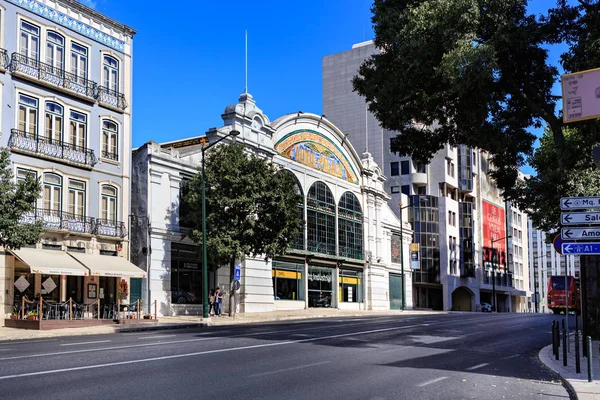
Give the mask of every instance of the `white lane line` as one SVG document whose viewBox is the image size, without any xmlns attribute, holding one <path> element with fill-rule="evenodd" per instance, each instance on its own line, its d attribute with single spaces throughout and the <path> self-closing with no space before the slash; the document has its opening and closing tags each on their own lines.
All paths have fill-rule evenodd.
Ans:
<svg viewBox="0 0 600 400">
<path fill-rule="evenodd" d="M 489 363 L 483 363 L 481 364 L 466 368 L 467 371 L 473 371 L 475 370 L 489 365 Z"/>
<path fill-rule="evenodd" d="M 44 340 L 15 340 L 11 341 L 8 343 L 0 343 L 0 346 L 14 345 L 21 344 L 26 344 L 40 342 L 49 342 L 58 341 L 58 339 L 46 339 Z"/>
<path fill-rule="evenodd" d="M 139 337 L 138 340 L 155 339 L 165 338 L 172 337 L 177 336 L 175 335 L 158 335 L 156 336 L 149 336 Z"/>
<path fill-rule="evenodd" d="M 322 365 L 330 363 L 330 361 L 323 361 L 325 362 L 321 362 L 315 363 L 299 366 L 282 369 L 278 370 L 261 373 L 260 373 L 249 375 L 249 377 L 257 377 L 269 375 L 286 372 L 302 369 L 320 365 Z"/>
<path fill-rule="evenodd" d="M 504 360 L 510 359 L 513 358 L 520 357 L 519 353 L 514 355 L 502 358 Z"/>
<path fill-rule="evenodd" d="M 314 342 L 331 339 L 377 333 L 401 330 L 409 328 L 408 326 L 405 327 L 396 327 L 357 332 L 305 339 L 280 342 L 267 343 L 230 348 L 209 350 L 191 353 L 165 356 L 125 361 L 85 366 L 42 371 L 10 375 L 0 376 L 0 380 L 4 380 L 16 378 L 54 374 L 58 373 L 76 371 L 86 370 L 117 366 L 151 362 L 212 354 L 229 352 L 252 349 L 274 347 L 294 344 Z M 417 325 L 410 327 L 416 327 Z"/>
<path fill-rule="evenodd" d="M 60 344 L 59 346 L 67 346 L 86 345 L 91 344 L 104 343 L 111 342 L 111 340 L 102 340 L 100 341 L 81 342 L 75 343 Z"/>
<path fill-rule="evenodd" d="M 439 377 L 422 383 L 417 385 L 418 387 L 422 387 L 435 383 L 442 381 L 448 378 L 449 377 Z"/>
</svg>

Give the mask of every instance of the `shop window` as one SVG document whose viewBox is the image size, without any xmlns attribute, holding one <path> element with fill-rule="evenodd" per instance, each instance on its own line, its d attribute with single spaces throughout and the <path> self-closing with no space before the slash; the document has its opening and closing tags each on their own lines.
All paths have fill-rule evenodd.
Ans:
<svg viewBox="0 0 600 400">
<path fill-rule="evenodd" d="M 308 193 L 307 200 L 307 222 L 308 250 L 313 252 L 332 255 L 336 255 L 335 240 L 336 235 L 335 226 L 335 212 L 336 208 L 332 193 L 325 183 L 321 182 L 315 182 L 311 187 Z"/>
<path fill-rule="evenodd" d="M 339 276 L 339 302 L 360 303 L 363 301 L 363 275 L 362 271 L 348 270 L 340 269 Z"/>
<path fill-rule="evenodd" d="M 331 268 L 323 267 L 309 266 L 307 279 L 308 281 L 308 297 L 309 307 L 328 308 L 332 306 L 333 284 L 333 273 L 335 271 Z"/>
<path fill-rule="evenodd" d="M 362 210 L 359 202 L 356 196 L 350 192 L 345 192 L 341 197 L 338 208 L 338 228 L 339 250 L 339 256 L 347 258 L 358 259 L 363 260 L 363 239 Z"/>
<path fill-rule="evenodd" d="M 273 280 L 274 296 L 275 300 L 304 300 L 304 265 L 278 261 L 273 261 L 273 267 L 272 272 Z"/>
<path fill-rule="evenodd" d="M 41 280 L 42 284 L 40 293 L 44 301 L 56 302 L 60 302 L 60 288 L 61 282 L 60 275 L 42 275 Z"/>
<path fill-rule="evenodd" d="M 173 304 L 198 304 L 202 303 L 202 275 L 200 257 L 200 252 L 198 247 L 175 243 L 171 243 L 171 300 Z"/>
</svg>

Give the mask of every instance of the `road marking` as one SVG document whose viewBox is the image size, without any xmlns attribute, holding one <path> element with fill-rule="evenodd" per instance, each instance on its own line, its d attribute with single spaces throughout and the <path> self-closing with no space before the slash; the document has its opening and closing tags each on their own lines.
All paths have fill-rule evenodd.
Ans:
<svg viewBox="0 0 600 400">
<path fill-rule="evenodd" d="M 149 336 L 139 337 L 138 340 L 155 339 L 165 338 L 172 337 L 177 336 L 175 335 L 158 335 L 156 336 Z"/>
<path fill-rule="evenodd" d="M 49 342 L 58 341 L 58 339 L 47 339 L 43 340 L 15 340 L 8 343 L 0 343 L 0 346 L 14 345 L 21 344 L 26 344 L 40 342 Z"/>
<path fill-rule="evenodd" d="M 509 356 L 501 359 L 505 360 L 513 358 L 520 357 L 520 355 L 518 354 L 514 354 L 516 355 Z"/>
<path fill-rule="evenodd" d="M 422 383 L 416 386 L 421 387 L 422 387 L 435 383 L 442 381 L 448 378 L 446 377 L 439 377 Z"/>
<path fill-rule="evenodd" d="M 260 373 L 249 375 L 249 377 L 257 377 L 269 375 L 286 372 L 302 369 L 320 365 L 322 365 L 330 363 L 330 361 L 323 361 L 325 362 L 320 362 L 306 365 L 287 368 L 268 372 Z"/>
<path fill-rule="evenodd" d="M 86 345 L 91 344 L 102 343 L 111 342 L 111 340 L 103 340 L 99 341 L 95 341 L 85 342 L 73 343 L 61 344 L 58 346 L 67 346 Z"/>
<path fill-rule="evenodd" d="M 466 368 L 467 371 L 472 371 L 489 365 L 489 363 L 483 363 L 481 364 Z"/>
<path fill-rule="evenodd" d="M 165 356 L 134 360 L 84 366 L 34 372 L 10 375 L 0 376 L 0 380 L 4 380 L 24 377 L 46 375 L 67 372 L 96 369 L 106 367 L 110 367 L 166 360 L 220 353 L 252 349 L 263 348 L 313 342 L 338 338 L 401 330 L 418 326 L 418 325 L 412 326 L 396 327 L 372 330 L 325 336 L 321 337 L 287 341 L 281 342 L 267 343 L 223 349 L 216 349 L 190 353 Z"/>
</svg>

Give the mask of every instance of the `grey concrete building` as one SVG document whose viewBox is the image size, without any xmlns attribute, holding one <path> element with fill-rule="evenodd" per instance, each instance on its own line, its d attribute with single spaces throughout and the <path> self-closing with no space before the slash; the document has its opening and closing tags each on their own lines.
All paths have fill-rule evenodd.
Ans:
<svg viewBox="0 0 600 400">
<path fill-rule="evenodd" d="M 145 274 L 128 262 L 128 223 L 130 212 L 130 186 L 132 119 L 132 59 L 134 30 L 73 0 L 9 0 L 0 2 L 0 88 L 2 99 L 0 109 L 1 145 L 11 150 L 15 179 L 22 179 L 28 175 L 38 178 L 42 186 L 42 195 L 31 214 L 23 216 L 23 223 L 41 222 L 45 230 L 40 242 L 30 248 L 0 253 L 0 299 L 4 313 L 10 313 L 14 304 L 18 304 L 23 296 L 31 299 L 38 294 L 49 300 L 62 303 L 70 298 L 81 305 L 99 301 L 102 307 L 116 303 L 118 286 L 124 282 L 131 301 L 137 300 L 141 292 L 141 279 Z"/>
</svg>

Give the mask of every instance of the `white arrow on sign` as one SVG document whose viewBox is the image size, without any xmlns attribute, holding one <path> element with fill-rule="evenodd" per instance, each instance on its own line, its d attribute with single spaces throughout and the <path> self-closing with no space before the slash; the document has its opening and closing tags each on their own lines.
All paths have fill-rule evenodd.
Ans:
<svg viewBox="0 0 600 400">
<path fill-rule="evenodd" d="M 600 225 L 600 212 L 590 212 L 588 213 L 582 212 L 578 213 L 561 213 L 561 225 L 576 225 L 583 224 Z"/>
<path fill-rule="evenodd" d="M 560 202 L 561 210 L 585 209 L 594 208 L 600 208 L 600 197 L 569 197 L 565 198 L 561 198 Z"/>
<path fill-rule="evenodd" d="M 561 238 L 564 240 L 591 240 L 600 238 L 600 228 L 563 228 L 561 231 Z"/>
</svg>

